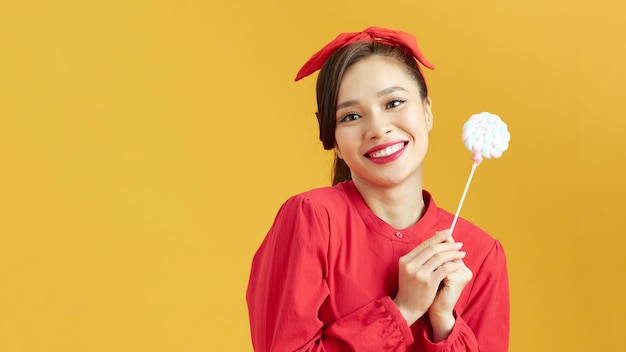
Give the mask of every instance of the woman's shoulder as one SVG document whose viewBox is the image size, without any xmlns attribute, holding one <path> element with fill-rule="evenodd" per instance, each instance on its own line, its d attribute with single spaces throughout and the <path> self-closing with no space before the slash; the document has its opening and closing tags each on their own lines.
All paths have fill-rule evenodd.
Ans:
<svg viewBox="0 0 626 352">
<path fill-rule="evenodd" d="M 349 197 L 345 185 L 341 183 L 334 186 L 329 186 L 314 188 L 294 195 L 287 199 L 286 204 L 306 204 L 311 207 L 318 208 L 335 208 L 349 205 Z"/>
<path fill-rule="evenodd" d="M 468 254 L 464 260 L 467 266 L 476 274 L 486 261 L 493 262 L 493 261 L 505 263 L 505 252 L 501 242 L 494 236 L 478 225 L 464 218 L 459 217 L 456 224 L 452 235 L 455 241 L 463 243 L 463 248 Z M 449 227 L 452 222 L 454 215 L 444 209 L 438 208 L 440 222 L 446 224 L 445 227 Z"/>
<path fill-rule="evenodd" d="M 350 202 L 343 186 L 339 185 L 311 189 L 291 196 L 283 203 L 278 212 L 274 221 L 272 228 L 277 229 L 289 228 L 291 233 L 294 227 L 302 228 L 306 228 L 306 232 L 315 232 L 312 228 L 324 229 L 328 229 L 328 222 L 350 212 Z"/>
<path fill-rule="evenodd" d="M 462 217 L 458 217 L 453 233 L 455 240 L 478 247 L 489 248 L 498 244 L 498 240 L 479 225 Z M 442 208 L 437 207 L 438 215 L 438 222 L 445 224 L 449 227 L 455 215 Z"/>
</svg>

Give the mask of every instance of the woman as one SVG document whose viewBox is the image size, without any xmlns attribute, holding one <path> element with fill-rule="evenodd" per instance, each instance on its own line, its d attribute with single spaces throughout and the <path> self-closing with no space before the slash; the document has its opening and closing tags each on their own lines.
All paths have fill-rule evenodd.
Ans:
<svg viewBox="0 0 626 352">
<path fill-rule="evenodd" d="M 271 228 L 254 257 L 247 294 L 253 345 L 256 351 L 506 351 L 508 347 L 509 321 L 508 282 L 505 257 L 501 244 L 476 226 L 459 218 L 453 239 L 449 230 L 453 215 L 437 207 L 431 195 L 422 188 L 422 167 L 428 146 L 428 136 L 433 124 L 432 103 L 418 62 L 429 68 L 433 68 L 420 52 L 414 37 L 406 33 L 371 26 L 362 32 L 341 34 L 311 58 L 298 73 L 297 81 L 321 68 L 317 82 L 318 120 L 324 149 L 333 149 L 336 155 L 333 186 L 313 190 L 291 197 L 281 207 Z"/>
</svg>

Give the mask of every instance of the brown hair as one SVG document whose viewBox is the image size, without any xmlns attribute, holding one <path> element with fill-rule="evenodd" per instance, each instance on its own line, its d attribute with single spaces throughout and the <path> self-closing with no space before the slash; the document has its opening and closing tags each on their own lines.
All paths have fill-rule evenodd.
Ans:
<svg viewBox="0 0 626 352">
<path fill-rule="evenodd" d="M 318 110 L 316 114 L 319 125 L 319 137 L 325 150 L 332 150 L 335 146 L 336 109 L 340 84 L 347 69 L 355 63 L 369 56 L 376 55 L 396 60 L 400 64 L 405 68 L 408 75 L 415 80 L 418 85 L 422 99 L 426 99 L 428 93 L 424 78 L 415 59 L 399 47 L 380 43 L 379 42 L 359 41 L 346 46 L 333 53 L 325 62 L 320 71 L 317 81 L 317 100 Z M 332 185 L 351 179 L 350 169 L 344 161 L 335 155 Z"/>
</svg>

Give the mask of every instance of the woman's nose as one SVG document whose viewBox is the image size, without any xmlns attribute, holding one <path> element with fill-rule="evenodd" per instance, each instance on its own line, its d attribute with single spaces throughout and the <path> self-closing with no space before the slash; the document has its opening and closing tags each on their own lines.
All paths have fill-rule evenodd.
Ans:
<svg viewBox="0 0 626 352">
<path fill-rule="evenodd" d="M 382 113 L 378 112 L 376 113 L 371 113 L 368 119 L 366 135 L 366 139 L 372 139 L 379 138 L 392 131 L 392 125 L 387 117 Z"/>
</svg>

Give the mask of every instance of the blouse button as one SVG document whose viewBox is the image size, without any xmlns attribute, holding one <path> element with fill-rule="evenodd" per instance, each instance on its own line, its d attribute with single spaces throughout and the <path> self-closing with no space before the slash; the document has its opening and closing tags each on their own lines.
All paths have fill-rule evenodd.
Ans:
<svg viewBox="0 0 626 352">
<path fill-rule="evenodd" d="M 401 232 L 397 232 L 396 231 L 395 236 L 400 239 L 403 238 L 403 234 Z"/>
</svg>

